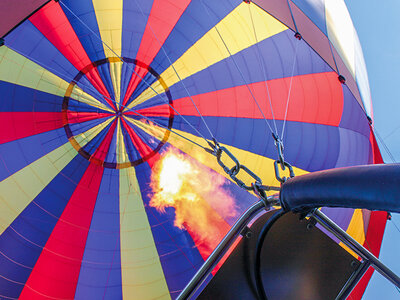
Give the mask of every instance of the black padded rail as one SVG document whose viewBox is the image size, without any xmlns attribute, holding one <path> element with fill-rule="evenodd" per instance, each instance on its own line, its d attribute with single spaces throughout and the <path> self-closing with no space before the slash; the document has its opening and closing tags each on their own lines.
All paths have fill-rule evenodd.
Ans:
<svg viewBox="0 0 400 300">
<path fill-rule="evenodd" d="M 381 164 L 377 165 L 369 165 L 341 168 L 316 172 L 300 176 L 290 179 L 282 185 L 280 196 L 282 206 L 285 210 L 298 211 L 319 207 L 334 207 L 363 208 L 371 210 L 379 210 L 400 213 L 400 164 Z"/>
</svg>

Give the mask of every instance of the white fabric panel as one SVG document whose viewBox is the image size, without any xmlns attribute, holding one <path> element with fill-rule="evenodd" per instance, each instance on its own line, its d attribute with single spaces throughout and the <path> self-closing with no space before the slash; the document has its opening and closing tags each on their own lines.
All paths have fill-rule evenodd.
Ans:
<svg viewBox="0 0 400 300">
<path fill-rule="evenodd" d="M 343 0 L 325 0 L 326 20 L 327 25 L 328 37 L 339 54 L 354 78 L 355 78 L 355 53 L 354 46 L 355 42 L 354 27 L 346 6 Z"/>
<path fill-rule="evenodd" d="M 362 50 L 356 31 L 354 34 L 355 38 L 355 62 L 356 80 L 366 112 L 368 116 L 373 117 L 371 96 L 367 70 L 366 67 Z"/>
</svg>

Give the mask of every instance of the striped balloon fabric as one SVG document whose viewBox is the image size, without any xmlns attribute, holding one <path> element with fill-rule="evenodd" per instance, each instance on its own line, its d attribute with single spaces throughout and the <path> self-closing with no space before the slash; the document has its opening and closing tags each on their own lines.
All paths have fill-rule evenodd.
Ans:
<svg viewBox="0 0 400 300">
<path fill-rule="evenodd" d="M 27 18 L 6 35 L 0 55 L 0 299 L 169 299 L 177 296 L 242 212 L 258 199 L 255 195 L 238 187 L 219 165 L 215 157 L 204 150 L 213 138 L 228 149 L 238 160 L 261 178 L 264 184 L 278 186 L 273 167 L 277 154 L 272 132 L 283 141 L 285 160 L 292 164 L 297 175 L 324 169 L 380 162 L 381 158 L 370 124 L 372 113 L 367 74 L 357 37 L 343 0 L 260 0 L 256 1 L 228 0 L 61 0 L 47 2 L 34 13 L 26 12 Z M 375 254 L 379 253 L 386 217 L 385 213 L 346 209 L 324 209 L 325 213 Z M 354 292 L 352 299 L 360 298 L 372 273 L 368 273 Z M 10 16 L 24 8 L 22 4 L 9 10 Z"/>
</svg>

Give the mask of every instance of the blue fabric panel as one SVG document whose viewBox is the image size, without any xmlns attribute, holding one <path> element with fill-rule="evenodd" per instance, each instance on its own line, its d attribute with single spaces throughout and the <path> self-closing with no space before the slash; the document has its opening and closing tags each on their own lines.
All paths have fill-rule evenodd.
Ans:
<svg viewBox="0 0 400 300">
<path fill-rule="evenodd" d="M 135 66 L 134 64 L 126 63 L 125 62 L 122 64 L 121 73 L 120 94 L 121 104 L 125 96 L 127 88 L 129 84 Z"/>
<path fill-rule="evenodd" d="M 287 120 L 284 139 L 285 149 L 285 159 L 290 163 L 295 166 L 308 171 L 312 171 L 334 167 L 338 158 L 340 147 L 339 131 L 338 127 L 307 123 L 288 121 Z M 277 159 L 277 151 L 268 127 L 263 119 L 230 118 L 224 117 L 203 117 L 219 142 L 229 145 L 254 153 L 274 159 Z M 199 117 L 186 116 L 186 119 L 205 136 L 207 137 L 208 133 L 203 123 Z M 191 127 L 178 116 L 175 116 L 173 128 L 181 130 L 197 135 Z M 282 128 L 283 121 L 276 120 L 278 128 Z"/>
<path fill-rule="evenodd" d="M 99 125 L 108 120 L 111 116 L 110 117 L 106 117 L 92 120 L 84 122 L 78 123 L 72 123 L 70 124 L 70 128 L 72 132 L 73 136 L 75 136 L 88 130 L 98 125 Z"/>
<path fill-rule="evenodd" d="M 41 91 L 10 83 L 2 81 L 0 81 L 0 112 L 8 112 L 12 111 L 21 112 L 28 112 L 32 111 L 41 112 L 61 112 L 61 107 L 63 98 L 55 95 L 46 93 Z"/>
<path fill-rule="evenodd" d="M 147 23 L 147 19 L 150 13 L 153 4 L 153 0 L 136 0 L 134 1 L 124 1 L 123 4 L 122 36 L 122 57 L 135 59 L 137 54 L 144 31 Z M 130 78 L 125 78 L 125 80 L 128 79 L 128 83 Z M 141 11 L 141 9 L 143 11 L 143 15 Z M 143 19 L 146 17 L 146 20 Z"/>
<path fill-rule="evenodd" d="M 80 112 L 90 112 L 107 113 L 111 113 L 108 111 L 106 111 L 99 108 L 95 107 L 92 106 L 74 99 L 70 98 L 69 101 L 68 106 L 68 110 Z"/>
<path fill-rule="evenodd" d="M 115 105 L 116 100 L 115 99 L 114 87 L 112 83 L 111 75 L 110 71 L 110 67 L 109 63 L 108 63 L 97 66 L 97 69 L 108 92 L 111 98 L 112 99 L 107 99 L 109 100 Z"/>
<path fill-rule="evenodd" d="M 4 144 L 0 144 L 0 182 L 31 163 L 44 156 L 55 149 L 68 142 L 68 140 L 65 134 L 64 127 L 56 130 L 51 131 L 9 142 Z"/>
<path fill-rule="evenodd" d="M 97 20 L 92 1 L 85 1 L 63 0 L 63 4 L 60 5 L 80 41 L 88 56 L 92 62 L 105 58 L 103 43 L 101 42 L 99 30 Z M 68 9 L 64 7 L 67 5 Z M 73 14 L 69 11 L 70 9 L 73 13 Z M 77 15 L 79 19 L 76 17 Z M 75 14 L 76 16 L 72 15 Z M 78 20 L 81 19 L 82 21 Z"/>
<path fill-rule="evenodd" d="M 73 159 L 25 209 L 4 232 L 0 237 L 0 291 L 7 291 L 7 297 L 18 298 L 30 274 L 57 222 L 85 171 L 88 165 L 87 161 L 78 155 Z M 14 281 L 5 280 L 4 277 Z"/>
<path fill-rule="evenodd" d="M 29 58 L 51 72 L 68 82 L 71 82 L 74 77 L 79 71 L 61 54 L 56 47 L 52 45 L 36 27 L 28 20 L 26 20 L 8 35 L 6 41 L 6 45 L 10 48 L 28 58 Z"/>
<path fill-rule="evenodd" d="M 82 261 L 75 297 L 75 299 L 122 299 L 121 265 L 120 250 L 120 221 L 119 200 L 119 170 L 105 168 L 102 179 L 87 239 L 86 246 Z"/>
<path fill-rule="evenodd" d="M 123 125 L 122 127 L 122 134 L 124 138 L 124 142 L 127 154 L 128 154 L 128 157 L 131 162 L 135 161 L 141 158 L 141 156 L 140 154 L 133 144 L 128 132 L 127 131 Z"/>
</svg>

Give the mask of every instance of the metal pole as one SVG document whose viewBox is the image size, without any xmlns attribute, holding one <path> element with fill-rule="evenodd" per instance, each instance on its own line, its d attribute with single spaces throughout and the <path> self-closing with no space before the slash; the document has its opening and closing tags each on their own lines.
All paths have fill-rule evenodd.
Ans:
<svg viewBox="0 0 400 300">
<path fill-rule="evenodd" d="M 208 258 L 190 281 L 182 291 L 178 297 L 177 300 L 191 299 L 190 298 L 203 282 L 211 272 L 215 266 L 223 256 L 232 244 L 236 239 L 239 234 L 254 216 L 264 209 L 268 207 L 267 201 L 260 200 L 248 209 L 238 220 L 214 250 Z"/>
<path fill-rule="evenodd" d="M 353 273 L 349 279 L 343 287 L 339 294 L 337 295 L 336 300 L 342 300 L 347 299 L 348 296 L 371 265 L 370 261 L 364 260 L 359 266 Z"/>
<path fill-rule="evenodd" d="M 333 234 L 340 240 L 349 247 L 355 252 L 364 260 L 369 261 L 374 268 L 383 276 L 393 283 L 396 287 L 400 288 L 400 278 L 394 273 L 376 257 L 355 240 L 341 228 L 320 211 L 321 210 L 316 209 L 310 214 L 314 219 L 326 229 Z"/>
</svg>

